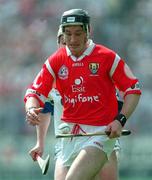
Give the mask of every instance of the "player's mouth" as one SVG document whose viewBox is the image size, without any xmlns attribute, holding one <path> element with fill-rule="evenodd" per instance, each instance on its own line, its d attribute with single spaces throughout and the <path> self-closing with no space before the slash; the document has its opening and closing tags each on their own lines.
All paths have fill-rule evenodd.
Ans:
<svg viewBox="0 0 152 180">
<path fill-rule="evenodd" d="M 71 49 L 75 49 L 79 48 L 79 45 L 70 45 L 69 48 Z"/>
</svg>

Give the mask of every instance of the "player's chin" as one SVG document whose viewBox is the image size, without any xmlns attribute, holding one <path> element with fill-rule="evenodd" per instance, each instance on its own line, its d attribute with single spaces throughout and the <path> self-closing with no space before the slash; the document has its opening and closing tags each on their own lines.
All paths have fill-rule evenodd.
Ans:
<svg viewBox="0 0 152 180">
<path fill-rule="evenodd" d="M 72 55 L 76 56 L 74 57 L 79 57 L 82 53 L 82 52 L 78 50 L 74 50 L 70 52 L 72 53 Z"/>
<path fill-rule="evenodd" d="M 73 53 L 77 53 L 81 51 L 80 50 L 79 46 L 70 46 L 69 48 L 72 53 L 73 55 Z"/>
</svg>

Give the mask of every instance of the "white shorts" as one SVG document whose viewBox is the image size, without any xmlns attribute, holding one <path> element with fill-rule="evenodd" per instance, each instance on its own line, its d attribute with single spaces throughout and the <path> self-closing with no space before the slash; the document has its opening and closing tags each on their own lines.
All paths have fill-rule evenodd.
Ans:
<svg viewBox="0 0 152 180">
<path fill-rule="evenodd" d="M 58 141 L 61 139 L 58 139 L 58 140 L 55 146 L 55 159 L 54 157 L 55 160 L 60 156 L 61 152 L 61 141 Z"/>
<path fill-rule="evenodd" d="M 118 138 L 117 137 L 116 141 L 113 151 L 115 151 L 117 159 L 118 161 L 119 159 L 119 158 L 121 151 L 120 139 Z M 61 152 L 61 142 L 58 141 L 55 146 L 55 161 L 59 156 L 60 158 Z"/>
<path fill-rule="evenodd" d="M 66 138 L 62 138 L 61 141 L 60 146 L 61 150 L 60 152 L 56 154 L 56 158 L 57 158 L 61 159 L 65 167 L 66 166 L 71 166 L 72 163 L 79 153 L 80 151 L 86 147 L 92 146 L 90 147 L 95 147 L 104 151 L 107 155 L 108 158 L 114 149 L 116 141 L 116 139 L 109 139 L 109 137 L 105 135 L 101 135 L 103 136 L 98 136 L 82 137 Z M 68 123 L 68 124 L 70 127 L 71 131 L 73 130 L 71 129 L 76 129 L 76 133 L 90 133 L 101 132 L 105 131 L 106 127 L 107 126 L 93 126 L 83 125 L 77 126 L 77 125 L 72 123 Z M 76 127 L 78 128 L 75 128 Z"/>
</svg>

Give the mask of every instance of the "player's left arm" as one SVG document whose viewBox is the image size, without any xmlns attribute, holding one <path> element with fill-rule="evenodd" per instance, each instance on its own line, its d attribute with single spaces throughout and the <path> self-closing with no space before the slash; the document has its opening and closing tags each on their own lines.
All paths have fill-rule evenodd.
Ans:
<svg viewBox="0 0 152 180">
<path fill-rule="evenodd" d="M 36 134 L 37 137 L 36 144 L 29 152 L 30 155 L 35 162 L 36 159 L 36 155 L 39 154 L 37 155 L 42 156 L 44 151 L 45 143 L 46 136 L 48 131 L 48 129 L 50 122 L 50 113 L 40 113 L 39 116 L 40 122 L 37 126 L 36 124 L 36 132 L 37 136 Z"/>
<path fill-rule="evenodd" d="M 122 59 L 118 58 L 114 61 L 114 69 L 112 69 L 111 77 L 116 84 L 118 88 L 118 89 L 122 91 L 124 95 L 124 102 L 121 110 L 120 113 L 118 113 L 114 119 L 114 121 L 108 125 L 107 130 L 107 131 L 111 131 L 110 138 L 120 136 L 122 128 L 124 127 L 127 121 L 127 120 L 135 110 L 138 104 L 140 98 L 141 92 L 138 79 L 136 78 L 128 66 Z"/>
<path fill-rule="evenodd" d="M 140 97 L 140 95 L 138 94 L 129 94 L 125 96 L 124 102 L 122 107 L 122 111 L 121 109 L 120 114 L 124 114 L 126 116 L 127 120 L 135 110 L 138 104 Z"/>
<path fill-rule="evenodd" d="M 54 107 L 53 109 L 53 104 L 51 104 L 52 100 L 51 102 L 50 96 L 46 101 L 43 108 L 39 114 L 39 123 L 40 124 L 36 125 L 36 135 L 37 141 L 36 139 L 36 144 L 29 152 L 30 155 L 35 162 L 36 160 L 36 155 L 42 156 L 44 151 L 46 135 L 47 135 L 48 129 L 50 124 L 51 116 L 52 111 L 53 113 Z"/>
<path fill-rule="evenodd" d="M 44 146 L 45 140 L 47 133 L 50 122 L 50 113 L 47 113 L 43 114 L 45 113 L 40 113 L 40 118 L 41 120 L 39 125 L 37 127 L 36 125 L 37 133 L 37 144 L 42 147 Z"/>
<path fill-rule="evenodd" d="M 40 122 L 39 125 L 36 126 L 37 134 L 37 146 L 42 147 L 41 149 L 43 150 L 44 144 L 48 129 L 50 122 L 52 112 L 53 114 L 54 108 L 54 107 L 52 103 L 51 104 L 52 100 L 50 97 L 50 95 L 47 100 L 45 102 L 44 106 L 39 115 Z"/>
</svg>

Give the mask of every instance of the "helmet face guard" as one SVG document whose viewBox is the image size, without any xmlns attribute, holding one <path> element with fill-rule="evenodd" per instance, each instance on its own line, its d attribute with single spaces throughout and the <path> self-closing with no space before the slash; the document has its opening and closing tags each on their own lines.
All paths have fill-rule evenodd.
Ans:
<svg viewBox="0 0 152 180">
<path fill-rule="evenodd" d="M 64 31 L 64 27 L 69 26 L 76 25 L 80 25 L 84 28 L 83 29 L 87 34 L 88 35 L 89 35 L 90 29 L 90 18 L 87 12 L 81 9 L 72 9 L 70 10 L 69 10 L 63 13 L 62 17 L 61 18 L 61 25 L 63 33 Z"/>
</svg>

